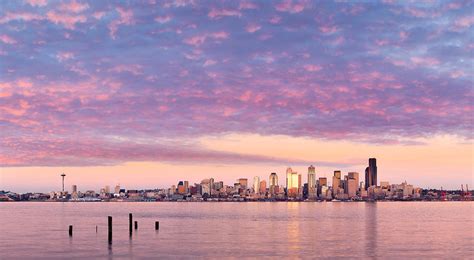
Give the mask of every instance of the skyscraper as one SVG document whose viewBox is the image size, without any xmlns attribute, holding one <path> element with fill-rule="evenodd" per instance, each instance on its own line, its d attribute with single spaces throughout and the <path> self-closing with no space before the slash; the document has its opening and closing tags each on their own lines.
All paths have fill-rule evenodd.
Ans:
<svg viewBox="0 0 474 260">
<path fill-rule="evenodd" d="M 308 192 L 310 197 L 315 194 L 316 180 L 315 167 L 312 165 L 308 167 L 308 175 L 307 179 L 308 187 Z"/>
<path fill-rule="evenodd" d="M 275 191 L 275 187 L 279 186 L 278 185 L 278 177 L 276 173 L 271 173 L 269 177 L 269 182 L 270 194 L 274 194 L 276 193 Z"/>
<path fill-rule="evenodd" d="M 253 180 L 253 185 L 254 193 L 259 193 L 259 190 L 260 180 L 259 176 L 255 176 Z"/>
<path fill-rule="evenodd" d="M 240 178 L 239 177 L 238 182 L 240 185 L 242 189 L 246 189 L 248 186 L 248 179 L 246 178 Z"/>
<path fill-rule="evenodd" d="M 290 197 L 295 197 L 298 195 L 301 184 L 301 175 L 297 175 L 299 174 L 297 172 L 293 172 L 291 168 L 289 167 L 288 166 L 286 173 L 287 177 L 286 182 L 287 180 L 287 195 Z"/>
<path fill-rule="evenodd" d="M 335 197 L 338 194 L 340 186 L 341 186 L 341 171 L 337 170 L 335 172 L 334 170 L 334 175 L 332 179 L 332 183 L 333 193 Z"/>
<path fill-rule="evenodd" d="M 371 186 L 376 186 L 377 184 L 377 173 L 376 158 L 369 158 L 369 165 L 366 169 L 365 173 L 366 189 Z"/>
<path fill-rule="evenodd" d="M 288 191 L 292 186 L 292 175 L 293 171 L 292 171 L 291 167 L 288 167 L 286 171 L 286 186 Z"/>
<path fill-rule="evenodd" d="M 356 188 L 359 183 L 359 173 L 357 172 L 349 172 L 348 174 L 348 178 L 350 179 L 354 179 L 356 184 Z M 357 187 L 356 189 L 358 189 Z"/>
<path fill-rule="evenodd" d="M 267 187 L 266 182 L 267 181 L 263 180 L 260 182 L 259 193 L 265 195 L 266 191 L 266 185 Z"/>
</svg>

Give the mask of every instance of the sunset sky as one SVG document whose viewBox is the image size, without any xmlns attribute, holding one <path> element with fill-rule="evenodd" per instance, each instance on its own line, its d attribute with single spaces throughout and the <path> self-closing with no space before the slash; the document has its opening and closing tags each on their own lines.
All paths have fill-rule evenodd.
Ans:
<svg viewBox="0 0 474 260">
<path fill-rule="evenodd" d="M 474 10 L 472 1 L 366 1 L 362 2 L 298 1 L 100 1 L 4 0 L 0 4 L 0 189 L 22 192 L 60 190 L 60 173 L 66 173 L 66 187 L 76 183 L 81 191 L 119 184 L 126 188 L 146 188 L 167 187 L 182 179 L 193 183 L 211 177 L 232 185 L 237 178 L 259 176 L 267 180 L 270 172 L 277 172 L 282 186 L 286 167 L 290 166 L 302 174 L 305 183 L 308 165 L 315 164 L 317 177 L 330 177 L 335 170 L 364 172 L 369 157 L 377 157 L 379 180 L 397 183 L 404 181 L 426 188 L 460 188 L 461 183 L 474 186 L 474 157 L 473 132 L 474 92 L 473 88 Z"/>
</svg>

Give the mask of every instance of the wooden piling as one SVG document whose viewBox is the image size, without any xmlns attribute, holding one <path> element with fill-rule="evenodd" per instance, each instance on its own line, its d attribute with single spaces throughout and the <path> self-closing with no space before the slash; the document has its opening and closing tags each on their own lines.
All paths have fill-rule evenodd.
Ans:
<svg viewBox="0 0 474 260">
<path fill-rule="evenodd" d="M 132 234 L 132 230 L 133 220 L 132 213 L 129 213 L 129 231 L 131 237 Z"/>
<path fill-rule="evenodd" d="M 155 230 L 159 230 L 159 221 L 155 221 Z"/>
<path fill-rule="evenodd" d="M 69 225 L 69 236 L 72 237 L 73 233 L 73 226 L 71 225 Z"/>
<path fill-rule="evenodd" d="M 135 226 L 135 230 L 139 229 L 138 228 L 138 221 L 136 221 L 134 222 Z"/>
<path fill-rule="evenodd" d="M 108 216 L 108 242 L 111 243 L 112 243 L 112 216 Z"/>
</svg>

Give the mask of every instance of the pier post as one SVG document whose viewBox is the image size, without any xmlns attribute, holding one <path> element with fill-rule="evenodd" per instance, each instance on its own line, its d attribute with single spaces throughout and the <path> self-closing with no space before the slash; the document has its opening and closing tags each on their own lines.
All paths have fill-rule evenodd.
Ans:
<svg viewBox="0 0 474 260">
<path fill-rule="evenodd" d="M 111 243 L 112 243 L 112 216 L 108 216 L 108 242 Z"/>
<path fill-rule="evenodd" d="M 73 226 L 71 225 L 69 225 L 69 236 L 72 237 L 73 233 Z"/>
<path fill-rule="evenodd" d="M 159 230 L 159 221 L 155 221 L 155 230 Z"/>
<path fill-rule="evenodd" d="M 138 221 L 136 221 L 134 222 L 135 226 L 135 230 L 139 229 L 138 228 Z"/>
<path fill-rule="evenodd" d="M 129 213 L 129 231 L 131 237 L 132 234 L 132 226 L 133 220 L 132 213 Z"/>
</svg>

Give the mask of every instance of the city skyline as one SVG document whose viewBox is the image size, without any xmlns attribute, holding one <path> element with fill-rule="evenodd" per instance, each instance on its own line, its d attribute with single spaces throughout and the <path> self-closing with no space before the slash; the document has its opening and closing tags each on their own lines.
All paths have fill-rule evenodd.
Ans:
<svg viewBox="0 0 474 260">
<path fill-rule="evenodd" d="M 288 166 L 283 174 L 285 178 L 279 177 L 277 172 L 271 172 L 267 177 L 258 174 L 251 177 L 242 175 L 232 181 L 224 179 L 219 179 L 219 182 L 228 185 L 232 185 L 232 183 L 237 183 L 253 190 L 260 190 L 262 187 L 271 194 L 275 193 L 275 185 L 277 190 L 283 188 L 286 194 L 290 197 L 301 193 L 304 187 L 307 187 L 308 197 L 313 199 L 316 194 L 320 194 L 321 190 L 317 188 L 321 185 L 333 188 L 334 187 L 344 186 L 359 190 L 365 189 L 366 190 L 373 186 L 385 186 L 393 182 L 389 179 L 379 178 L 377 168 L 376 158 L 369 158 L 368 163 L 364 173 L 349 170 L 345 172 L 337 169 L 330 174 L 322 173 L 318 173 L 317 168 L 312 164 L 307 167 L 307 172 L 299 173 Z M 121 184 L 133 190 L 162 189 L 168 187 L 174 187 L 178 181 L 178 186 L 183 185 L 187 187 L 192 183 L 199 183 L 199 180 L 215 180 L 214 176 L 197 176 L 197 179 L 182 179 L 173 183 L 160 183 L 158 179 L 156 183 L 143 187 L 128 186 L 126 182 Z M 61 189 L 58 191 L 69 192 L 66 187 L 65 180 L 66 174 L 61 172 Z M 450 188 L 445 186 L 437 187 L 433 187 L 417 185 L 420 189 L 450 190 Z M 34 192 L 40 192 L 44 194 L 45 190 L 9 190 L 13 192 L 27 193 Z M 111 187 L 115 185 L 120 188 L 121 182 L 117 182 L 114 184 L 101 185 L 105 187 Z M 77 190 L 77 179 L 73 179 L 72 190 Z M 98 188 L 86 185 L 84 190 L 95 190 Z M 465 183 L 459 184 L 467 188 L 471 184 Z M 54 188 L 48 191 L 56 191 Z M 370 168 L 374 169 L 371 174 Z M 50 184 L 54 187 L 50 179 Z M 368 180 L 371 184 L 366 184 Z M 457 190 L 459 186 L 458 187 L 451 190 Z M 403 182 L 407 181 L 406 177 Z M 8 192 L 8 189 L 3 190 Z"/>
<path fill-rule="evenodd" d="M 253 176 L 277 172 L 282 183 L 283 170 L 289 165 L 305 179 L 307 166 L 314 164 L 318 179 L 321 172 L 331 183 L 333 171 L 358 172 L 360 180 L 365 180 L 366 158 L 374 157 L 383 163 L 377 169 L 387 180 L 400 183 L 407 179 L 416 186 L 455 189 L 462 183 L 474 186 L 473 114 L 474 114 L 472 37 L 474 21 L 472 1 L 419 1 L 345 2 L 284 0 L 278 1 L 127 1 L 119 2 L 74 0 L 70 1 L 37 0 L 7 1 L 0 2 L 0 167 L 0 189 L 21 191 L 50 190 L 56 185 L 49 182 L 62 172 L 81 187 L 94 187 L 103 183 L 126 183 L 133 187 L 141 187 L 157 182 L 169 185 L 177 179 L 197 179 L 201 176 L 214 176 L 229 182 L 249 173 Z"/>
<path fill-rule="evenodd" d="M 71 190 L 65 190 L 64 185 L 66 174 L 61 173 L 62 187 L 61 191 L 19 193 L 11 191 L 0 190 L 0 201 L 30 201 L 112 202 L 143 202 L 170 201 L 187 202 L 218 201 L 233 202 L 256 201 L 350 201 L 366 201 L 370 202 L 377 201 L 472 201 L 473 197 L 468 184 L 461 184 L 461 189 L 457 190 L 435 189 L 424 189 L 410 184 L 406 181 L 399 184 L 394 184 L 387 181 L 379 181 L 376 158 L 369 158 L 364 176 L 365 181 L 361 181 L 359 172 L 349 172 L 344 176 L 340 170 L 335 170 L 332 177 L 332 184 L 327 177 L 322 176 L 316 179 L 315 167 L 311 164 L 307 169 L 307 178 L 305 183 L 301 175 L 288 166 L 286 170 L 285 184 L 279 185 L 277 173 L 273 172 L 268 176 L 268 187 L 267 181 L 259 176 L 254 176 L 253 180 L 246 177 L 240 177 L 235 182 L 228 184 L 221 180 L 210 177 L 194 183 L 187 180 L 181 180 L 167 188 L 162 187 L 133 189 L 127 188 L 118 184 L 114 186 L 106 185 L 98 191 L 93 189 L 80 191 L 76 184 L 71 185 Z"/>
</svg>

